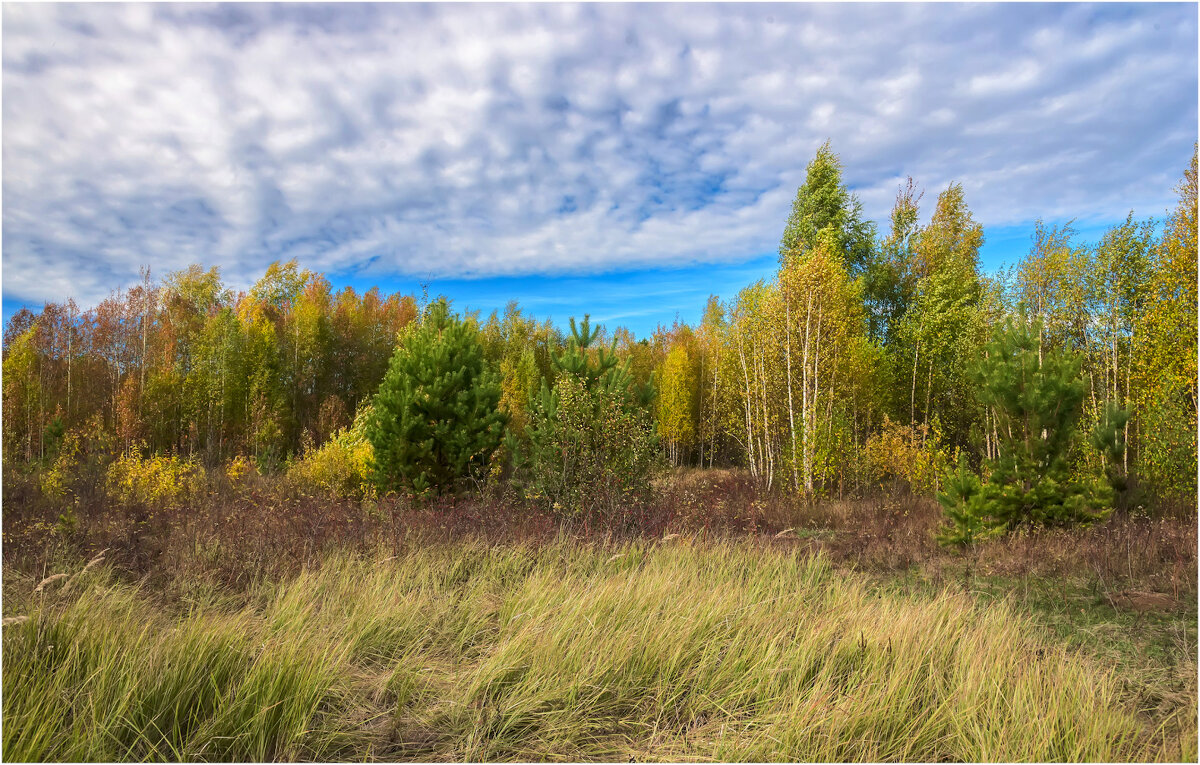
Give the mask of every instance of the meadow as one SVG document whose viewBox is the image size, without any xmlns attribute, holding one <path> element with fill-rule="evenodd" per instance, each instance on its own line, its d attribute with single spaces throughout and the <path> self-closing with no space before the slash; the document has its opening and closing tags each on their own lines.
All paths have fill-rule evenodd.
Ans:
<svg viewBox="0 0 1200 765">
<path fill-rule="evenodd" d="M 1194 517 L 1117 517 L 1089 529 L 1025 531 L 962 553 L 931 541 L 941 513 L 933 501 L 916 497 L 807 503 L 759 490 L 740 470 L 688 471 L 658 480 L 654 501 L 627 533 L 560 523 L 508 498 L 343 502 L 288 493 L 266 478 L 245 487 L 217 487 L 189 507 L 148 512 L 100 500 L 65 527 L 19 476 L 5 482 L 3 753 L 5 760 L 719 760 L 1086 761 L 1196 759 L 1196 528 Z"/>
<path fill-rule="evenodd" d="M 779 271 L 724 302 L 712 295 L 698 324 L 661 327 L 646 339 L 571 316 L 568 330 L 510 306 L 486 318 L 439 298 L 342 289 L 293 260 L 273 263 L 247 292 L 226 288 L 218 268 L 198 265 L 141 283 L 82 312 L 73 301 L 14 313 L 3 335 L 3 757 L 16 760 L 407 760 L 1193 761 L 1197 760 L 1196 152 L 1179 185 L 1179 205 L 1161 224 L 1129 218 L 1094 244 L 1078 243 L 1073 228 L 1036 225 L 1030 253 L 1012 270 L 981 270 L 982 229 L 957 182 L 942 190 L 926 225 L 913 179 L 899 191 L 887 235 L 865 219 L 828 141 L 810 162 L 781 239 Z"/>
</svg>

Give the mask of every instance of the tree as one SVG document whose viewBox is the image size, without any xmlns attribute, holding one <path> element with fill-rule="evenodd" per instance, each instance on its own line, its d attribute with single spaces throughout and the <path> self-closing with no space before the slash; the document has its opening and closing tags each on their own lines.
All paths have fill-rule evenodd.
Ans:
<svg viewBox="0 0 1200 765">
<path fill-rule="evenodd" d="M 899 189 L 890 218 L 892 228 L 880 248 L 880 257 L 873 260 L 865 275 L 865 294 L 869 307 L 870 336 L 890 345 L 894 343 L 898 328 L 916 294 L 918 274 L 915 269 L 915 246 L 918 232 L 919 204 L 923 195 L 909 176 L 906 187 Z"/>
<path fill-rule="evenodd" d="M 966 373 L 967 361 L 977 356 L 986 337 L 978 311 L 979 301 L 978 252 L 983 242 L 983 230 L 967 208 L 961 184 L 953 183 L 939 195 L 930 224 L 913 235 L 909 273 L 913 279 L 909 301 L 893 331 L 889 347 L 895 383 L 893 413 L 916 429 L 919 422 L 928 434 L 938 421 L 952 444 L 964 445 L 975 414 Z"/>
<path fill-rule="evenodd" d="M 529 421 L 529 403 L 537 391 L 540 378 L 533 351 L 526 347 L 515 360 L 510 357 L 504 358 L 501 362 L 502 394 L 500 400 L 500 408 L 508 416 L 509 430 L 518 438 L 526 438 Z"/>
<path fill-rule="evenodd" d="M 831 231 L 836 243 L 835 249 L 844 256 L 846 268 L 853 278 L 868 269 L 871 257 L 874 234 L 873 224 L 863 218 L 862 206 L 856 195 L 849 192 L 842 181 L 842 169 L 839 157 L 832 150 L 827 140 L 819 149 L 807 167 L 805 183 L 798 189 L 779 249 L 782 260 L 816 247 L 819 233 L 827 229 Z"/>
<path fill-rule="evenodd" d="M 1000 532 L 1001 527 L 991 523 L 981 502 L 981 482 L 978 476 L 970 470 L 966 460 L 966 455 L 960 452 L 955 469 L 947 472 L 943 482 L 943 490 L 936 495 L 948 522 L 937 534 L 938 541 L 945 545 L 971 546 L 976 542 Z"/>
<path fill-rule="evenodd" d="M 43 395 L 40 372 L 40 359 L 35 347 L 35 338 L 37 327 L 36 322 L 27 329 L 6 343 L 3 367 L 3 421 L 4 455 L 6 459 L 23 458 L 28 461 L 40 455 L 40 439 L 36 449 L 34 445 L 35 434 L 41 438 L 39 413 L 42 408 Z"/>
<path fill-rule="evenodd" d="M 24 423 L 33 428 L 31 437 L 20 436 L 30 459 L 43 456 L 47 428 L 58 418 L 67 431 L 97 422 L 128 449 L 140 443 L 153 452 L 201 453 L 210 465 L 239 453 L 252 453 L 267 471 L 298 450 L 307 433 L 325 437 L 333 430 L 324 414 L 348 423 L 355 410 L 375 392 L 387 368 L 398 329 L 415 316 L 415 303 L 409 296 L 382 296 L 374 288 L 361 297 L 348 288 L 332 297 L 328 281 L 291 263 L 272 265 L 254 287 L 237 298 L 221 284 L 219 270 L 195 265 L 170 274 L 156 285 L 145 268 L 137 285 L 114 294 L 82 313 L 73 302 L 47 303 L 40 313 L 17 311 L 5 330 L 5 355 L 9 354 L 16 339 L 36 325 L 27 345 L 37 393 L 18 425 L 6 414 L 5 431 L 15 435 Z"/>
<path fill-rule="evenodd" d="M 699 389 L 698 393 L 700 462 L 702 468 L 706 450 L 709 461 L 709 468 L 713 465 L 718 448 L 718 436 L 721 432 L 720 422 L 721 398 L 722 341 L 727 328 L 724 308 L 716 295 L 710 294 L 696 335 L 700 360 Z"/>
<path fill-rule="evenodd" d="M 734 403 L 729 412 L 737 414 L 727 422 L 728 432 L 742 447 L 751 476 L 764 488 L 770 489 L 776 476 L 781 448 L 789 432 L 794 436 L 798 427 L 793 409 L 788 409 L 787 385 L 791 378 L 783 362 L 792 349 L 784 342 L 784 328 L 789 324 L 779 284 L 761 280 L 739 291 L 730 311 L 729 324 L 725 339 L 730 347 L 724 355 L 733 367 Z M 794 447 L 789 452 L 794 466 L 797 454 Z"/>
<path fill-rule="evenodd" d="M 1150 255 L 1153 248 L 1153 225 L 1151 221 L 1136 223 L 1131 212 L 1125 222 L 1107 231 L 1096 248 L 1087 275 L 1091 335 L 1089 367 L 1092 416 L 1098 421 L 1104 414 L 1098 402 L 1106 400 L 1125 408 L 1132 414 L 1134 407 L 1131 389 L 1132 369 L 1137 347 L 1144 340 L 1137 331 L 1137 321 L 1146 308 Z M 1131 418 L 1126 417 L 1123 423 L 1119 469 L 1124 481 L 1130 470 L 1129 430 Z"/>
<path fill-rule="evenodd" d="M 649 408 L 656 394 L 653 380 L 644 385 L 637 384 L 630 371 L 630 358 L 621 363 L 615 352 L 616 338 L 609 348 L 592 346 L 600 330 L 591 328 L 588 316 L 579 324 L 570 319 L 571 334 L 565 351 L 551 356 L 558 373 L 552 389 L 544 379 L 539 393 L 530 403 L 529 443 L 527 449 L 514 438 L 507 440 L 514 455 L 518 484 L 525 487 L 528 494 L 543 499 L 564 515 L 599 511 L 611 522 L 648 490 L 658 444 Z"/>
<path fill-rule="evenodd" d="M 367 437 L 373 447 L 372 470 L 378 487 L 385 492 L 402 486 L 420 492 L 452 492 L 463 478 L 483 478 L 492 454 L 499 445 L 507 417 L 498 408 L 501 390 L 498 375 L 487 365 L 477 326 L 450 313 L 448 302 L 441 298 L 428 306 L 418 326 L 402 338 L 373 402 L 374 410 L 367 424 Z"/>
<path fill-rule="evenodd" d="M 673 465 L 678 465 L 694 444 L 697 437 L 699 414 L 699 389 L 700 378 L 694 337 L 687 327 L 675 327 L 673 342 L 662 364 L 658 387 L 657 410 L 658 434 L 667 444 L 669 458 Z"/>
<path fill-rule="evenodd" d="M 244 335 L 243 374 L 246 380 L 245 415 L 247 426 L 246 440 L 261 470 L 272 471 L 279 465 L 284 453 L 288 397 L 284 384 L 282 368 L 283 360 L 275 322 L 271 321 L 271 308 L 250 297 L 239 306 L 242 330 Z"/>
<path fill-rule="evenodd" d="M 836 463 L 846 456 L 839 442 L 854 440 L 844 416 L 848 411 L 853 418 L 858 390 L 846 372 L 864 360 L 867 347 L 861 342 L 866 324 L 862 293 L 863 279 L 852 279 L 839 249 L 841 241 L 831 227 L 821 230 L 812 249 L 796 254 L 784 263 L 778 276 L 782 306 L 776 314 L 783 330 L 782 345 L 789 460 L 794 490 L 812 494 L 817 480 L 829 479 Z"/>
<path fill-rule="evenodd" d="M 1166 223 L 1162 237 L 1151 256 L 1145 309 L 1139 315 L 1135 332 L 1138 338 L 1135 378 L 1133 384 L 1135 402 L 1141 418 L 1137 428 L 1139 443 L 1139 473 L 1158 497 L 1177 496 L 1187 504 L 1194 504 L 1196 488 L 1197 346 L 1197 157 L 1195 147 L 1191 163 L 1177 189 L 1180 201 Z"/>
<path fill-rule="evenodd" d="M 1071 307 L 1069 297 L 1080 270 L 1079 265 L 1085 256 L 1085 250 L 1072 242 L 1076 233 L 1071 223 L 1060 226 L 1047 226 L 1040 220 L 1036 222 L 1033 248 L 1020 264 L 1018 275 L 1018 296 L 1039 323 L 1038 347 L 1040 352 L 1047 344 L 1065 344 L 1071 335 Z"/>
<path fill-rule="evenodd" d="M 1029 321 L 1023 310 L 1015 321 L 1011 319 L 993 335 L 987 354 L 973 369 L 981 400 L 996 413 L 999 437 L 999 457 L 984 461 L 984 477 L 978 488 L 959 471 L 946 476 L 948 491 L 939 497 L 953 524 L 942 541 L 966 542 L 978 536 L 981 526 L 1004 531 L 1022 524 L 1057 525 L 1092 522 L 1107 515 L 1111 501 L 1110 489 L 1090 476 L 1071 473 L 1066 455 L 1076 431 L 1086 387 L 1080 373 L 1080 356 L 1068 350 L 1038 348 L 1042 329 L 1038 320 Z"/>
</svg>

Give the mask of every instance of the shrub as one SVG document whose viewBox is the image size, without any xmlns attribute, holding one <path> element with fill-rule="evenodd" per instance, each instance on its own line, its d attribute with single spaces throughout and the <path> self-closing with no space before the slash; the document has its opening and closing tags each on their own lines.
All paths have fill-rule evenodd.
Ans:
<svg viewBox="0 0 1200 765">
<path fill-rule="evenodd" d="M 303 458 L 292 464 L 287 473 L 288 479 L 303 493 L 315 493 L 337 498 L 363 499 L 370 496 L 374 491 L 370 466 L 373 452 L 372 447 L 366 436 L 366 424 L 372 413 L 369 404 L 360 408 L 352 427 L 337 430 L 324 445 L 305 454 Z"/>
<path fill-rule="evenodd" d="M 138 504 L 148 507 L 178 508 L 200 495 L 205 490 L 206 476 L 204 469 L 197 461 L 175 455 L 157 455 L 144 458 L 134 451 L 122 455 L 109 466 L 107 474 L 107 487 L 110 494 L 120 502 L 128 504 Z"/>
<path fill-rule="evenodd" d="M 112 443 L 110 435 L 104 428 L 102 418 L 97 414 L 83 426 L 64 432 L 56 438 L 53 458 L 45 469 L 41 471 L 38 477 L 39 486 L 44 496 L 58 503 L 78 501 L 103 482 L 106 464 L 111 455 Z"/>
<path fill-rule="evenodd" d="M 1112 488 L 1096 476 L 1072 474 L 1068 461 L 1068 452 L 1077 432 L 1085 387 L 1076 353 L 1042 347 L 1039 322 L 1026 320 L 1023 312 L 1016 322 L 1010 320 L 995 332 L 987 353 L 973 369 L 982 404 L 991 408 L 997 418 L 998 457 L 983 460 L 984 476 L 976 491 L 965 478 L 962 462 L 947 478 L 948 492 L 938 496 L 952 523 L 940 538 L 945 542 L 966 543 L 977 537 L 980 529 L 1010 530 L 1022 524 L 1041 525 L 1085 524 L 1103 518 L 1111 511 Z"/>
<path fill-rule="evenodd" d="M 651 475 L 658 463 L 657 438 L 648 405 L 654 395 L 653 383 L 643 387 L 635 384 L 626 364 L 618 364 L 613 348 L 588 351 L 599 330 L 591 330 L 586 316 L 580 327 L 571 319 L 571 335 L 566 352 L 552 356 L 559 373 L 552 390 L 546 383 L 530 404 L 531 414 L 528 447 L 511 437 L 508 442 L 517 462 L 517 481 L 530 497 L 543 500 L 558 512 L 569 515 L 596 510 L 612 520 L 621 509 L 642 499 L 649 492 Z"/>
<path fill-rule="evenodd" d="M 248 482 L 251 476 L 258 474 L 257 464 L 255 462 L 243 455 L 238 455 L 230 461 L 226 467 L 226 476 L 231 486 L 235 488 L 241 488 Z"/>
<path fill-rule="evenodd" d="M 871 478 L 883 488 L 885 484 L 890 484 L 893 491 L 901 485 L 906 486 L 912 493 L 928 495 L 935 490 L 939 471 L 944 468 L 945 456 L 937 447 L 937 436 L 929 434 L 924 426 L 901 426 L 885 416 L 879 432 L 870 436 L 864 447 L 864 455 Z"/>
<path fill-rule="evenodd" d="M 429 305 L 419 325 L 402 338 L 374 400 L 373 412 L 366 422 L 366 436 L 374 450 L 370 462 L 375 482 L 382 491 L 407 488 L 419 493 L 452 491 L 463 479 L 482 479 L 487 473 L 487 465 L 499 445 L 507 418 L 498 408 L 500 393 L 499 376 L 488 366 L 477 327 L 451 314 L 444 298 Z"/>
</svg>

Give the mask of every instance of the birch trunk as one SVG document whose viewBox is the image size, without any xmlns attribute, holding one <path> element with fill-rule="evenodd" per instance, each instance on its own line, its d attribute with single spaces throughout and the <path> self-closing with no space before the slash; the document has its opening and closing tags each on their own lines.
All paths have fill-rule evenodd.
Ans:
<svg viewBox="0 0 1200 765">
<path fill-rule="evenodd" d="M 791 439 L 791 458 L 793 483 L 794 489 L 798 492 L 800 487 L 796 453 L 797 442 L 795 420 L 792 378 L 791 347 L 790 300 L 785 299 L 785 312 L 786 362 L 789 424 Z"/>
<path fill-rule="evenodd" d="M 807 441 L 807 447 L 805 457 L 805 488 L 807 493 L 811 495 L 814 489 L 813 475 L 816 435 L 816 408 L 818 404 L 820 392 L 820 377 L 821 345 L 823 325 L 823 308 L 819 299 L 817 305 L 816 326 L 812 370 L 812 392 L 806 420 L 806 428 L 813 430 Z"/>
<path fill-rule="evenodd" d="M 749 373 L 745 356 L 743 336 L 739 332 L 738 341 L 739 357 L 743 373 L 745 385 L 745 395 L 744 400 L 747 436 L 747 455 L 752 477 L 757 480 L 758 474 L 755 458 L 754 439 L 751 411 L 752 400 Z"/>
<path fill-rule="evenodd" d="M 811 376 L 810 357 L 812 306 L 812 293 L 810 287 L 806 310 L 806 323 L 803 350 L 802 373 L 802 441 L 801 445 L 804 475 L 804 483 L 806 490 L 811 490 L 811 466 L 808 458 L 811 436 L 808 418 L 809 406 L 809 390 L 811 386 L 810 380 Z"/>
</svg>

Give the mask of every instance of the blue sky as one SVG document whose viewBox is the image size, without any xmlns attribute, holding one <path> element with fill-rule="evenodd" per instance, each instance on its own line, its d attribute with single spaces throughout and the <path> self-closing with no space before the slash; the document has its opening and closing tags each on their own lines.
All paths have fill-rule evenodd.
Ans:
<svg viewBox="0 0 1200 765">
<path fill-rule="evenodd" d="M 141 264 L 162 275 L 194 262 L 219 266 L 230 287 L 247 288 L 272 260 L 292 258 L 342 284 L 445 293 L 460 307 L 489 311 L 514 298 L 539 317 L 583 314 L 647 334 L 659 323 L 697 320 L 708 293 L 731 297 L 744 285 L 769 273 L 791 201 L 816 148 L 829 138 L 869 218 L 885 221 L 898 187 L 909 174 L 924 188 L 926 217 L 939 190 L 958 180 L 987 237 L 983 266 L 1015 261 L 1027 250 L 1034 220 L 1075 221 L 1084 241 L 1129 213 L 1162 218 L 1197 138 L 1197 4 L 366 5 L 45 5 L 6 3 L 3 8 L 3 313 L 71 296 L 86 306 L 135 281 Z"/>
</svg>

